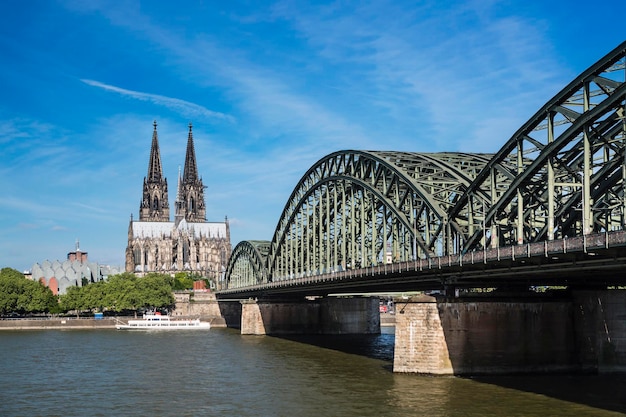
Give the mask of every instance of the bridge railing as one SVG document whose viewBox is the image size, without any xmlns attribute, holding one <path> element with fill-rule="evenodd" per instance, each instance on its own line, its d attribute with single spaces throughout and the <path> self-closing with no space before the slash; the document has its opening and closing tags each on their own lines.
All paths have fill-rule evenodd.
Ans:
<svg viewBox="0 0 626 417">
<path fill-rule="evenodd" d="M 251 289 L 264 289 L 303 285 L 359 278 L 375 277 L 406 272 L 415 272 L 477 264 L 495 262 L 502 260 L 512 260 L 542 256 L 543 257 L 550 257 L 571 252 L 591 253 L 595 250 L 626 246 L 626 231 L 620 230 L 583 236 L 511 246 L 491 248 L 469 252 L 462 255 L 458 254 L 410 261 L 398 262 L 354 269 L 349 269 L 321 274 L 310 274 L 297 277 L 287 277 L 275 278 L 272 282 L 251 286 L 227 289 L 219 291 L 225 293 Z"/>
</svg>

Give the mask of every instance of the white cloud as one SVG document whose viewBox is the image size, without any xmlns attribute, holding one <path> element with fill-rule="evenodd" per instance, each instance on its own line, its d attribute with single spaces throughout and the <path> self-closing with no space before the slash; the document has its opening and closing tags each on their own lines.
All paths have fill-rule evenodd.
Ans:
<svg viewBox="0 0 626 417">
<path fill-rule="evenodd" d="M 533 21 L 510 15 L 496 16 L 490 5 L 467 4 L 436 11 L 427 6 L 406 8 L 397 3 L 378 2 L 359 8 L 331 9 L 315 13 L 291 3 L 285 2 L 274 10 L 277 16 L 286 20 L 317 50 L 319 55 L 335 65 L 356 66 L 359 75 L 349 87 L 358 97 L 369 96 L 369 112 L 381 110 L 390 128 L 396 123 L 415 129 L 416 139 L 440 151 L 454 151 L 465 147 L 468 140 L 495 151 L 541 104 L 549 99 L 561 71 L 558 61 L 551 57 L 550 43 L 545 37 L 541 21 Z M 498 119 L 500 114 L 513 124 L 508 126 L 498 123 L 490 130 L 481 121 L 486 117 Z M 416 146 L 412 151 L 422 151 Z"/>
<path fill-rule="evenodd" d="M 237 131 L 211 139 L 211 149 L 202 150 L 202 131 L 195 131 L 199 167 L 210 167 L 213 176 L 202 169 L 209 188 L 207 205 L 223 202 L 235 229 L 244 224 L 248 227 L 259 218 L 260 207 L 267 207 L 264 222 L 277 221 L 284 203 L 304 172 L 320 157 L 340 149 L 381 149 L 412 151 L 495 151 L 548 97 L 536 99 L 552 87 L 554 76 L 560 69 L 545 51 L 547 43 L 533 22 L 512 16 L 493 16 L 493 5 L 475 7 L 478 3 L 436 11 L 429 6 L 409 7 L 394 3 L 376 2 L 363 7 L 331 6 L 307 9 L 300 4 L 285 2 L 275 7 L 272 14 L 248 17 L 237 30 L 254 32 L 254 23 L 288 26 L 289 35 L 298 39 L 298 49 L 278 51 L 269 57 L 257 49 L 233 48 L 236 39 L 216 38 L 209 30 L 186 37 L 136 10 L 132 15 L 101 9 L 114 25 L 121 26 L 146 39 L 166 54 L 168 65 L 201 88 L 216 87 L 239 114 Z M 83 82 L 124 95 L 165 105 L 175 99 L 127 90 L 89 80 Z M 234 203 L 251 199 L 255 202 L 253 211 Z M 222 173 L 229 173 L 219 184 L 210 182 Z M 263 46 L 264 38 L 254 39 Z"/>
<path fill-rule="evenodd" d="M 521 124 L 569 80 L 558 77 L 564 64 L 554 57 L 541 18 L 530 20 L 495 0 L 452 2 L 337 2 L 313 6 L 287 1 L 271 6 L 210 5 L 179 16 L 169 14 L 175 7 L 145 7 L 124 2 L 70 2 L 66 6 L 99 33 L 110 42 L 111 60 L 128 63 L 133 72 L 121 72 L 101 66 L 99 62 L 60 56 L 67 74 L 85 74 L 80 91 L 74 91 L 76 77 L 59 98 L 59 107 L 70 108 L 85 98 L 83 93 L 118 94 L 132 104 L 123 111 L 87 97 L 84 116 L 77 110 L 72 121 L 64 125 L 56 111 L 43 112 L 34 104 L 32 120 L 0 120 L 0 142 L 6 161 L 0 168 L 0 187 L 6 196 L 0 203 L 7 217 L 19 217 L 28 242 L 45 240 L 39 233 L 60 226 L 53 242 L 71 246 L 79 230 L 88 230 L 96 245 L 107 245 L 112 258 L 122 258 L 129 213 L 137 213 L 148 162 L 153 119 L 157 119 L 163 169 L 170 186 L 170 198 L 174 198 L 178 166 L 185 162 L 186 120 L 193 119 L 199 170 L 207 187 L 207 220 L 218 221 L 229 215 L 233 245 L 241 239 L 270 239 L 287 198 L 305 171 L 322 156 L 341 149 L 378 149 L 419 152 L 456 151 L 495 152 Z M 146 85 L 157 85 L 186 100 L 119 87 L 143 76 Z M 59 63 L 45 67 L 53 77 Z M 5 234 L 14 233 L 14 222 L 5 228 Z M 95 41 L 85 32 L 91 50 Z"/>
<path fill-rule="evenodd" d="M 121 88 L 96 81 L 87 79 L 80 79 L 83 83 L 109 91 L 113 92 L 139 100 L 151 102 L 158 105 L 166 107 L 185 116 L 202 117 L 213 119 L 219 119 L 234 122 L 234 118 L 232 116 L 210 110 L 200 105 L 179 99 L 160 95 L 140 92 Z"/>
</svg>

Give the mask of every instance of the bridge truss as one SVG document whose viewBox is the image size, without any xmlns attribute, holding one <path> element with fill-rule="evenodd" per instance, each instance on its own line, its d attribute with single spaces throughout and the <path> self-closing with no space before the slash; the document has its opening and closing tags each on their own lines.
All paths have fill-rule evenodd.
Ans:
<svg viewBox="0 0 626 417">
<path fill-rule="evenodd" d="M 406 262 L 505 246 L 518 245 L 625 229 L 626 219 L 626 82 L 626 46 L 624 42 L 576 78 L 540 109 L 516 132 L 496 154 L 385 152 L 351 150 L 332 153 L 321 159 L 304 174 L 286 203 L 271 241 L 241 242 L 233 251 L 226 271 L 226 285 L 230 288 L 254 285 L 398 262 Z"/>
</svg>

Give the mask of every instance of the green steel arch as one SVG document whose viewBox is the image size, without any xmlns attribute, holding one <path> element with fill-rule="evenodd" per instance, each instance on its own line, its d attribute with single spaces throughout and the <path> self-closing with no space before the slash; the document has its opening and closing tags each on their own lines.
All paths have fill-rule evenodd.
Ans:
<svg viewBox="0 0 626 417">
<path fill-rule="evenodd" d="M 243 242 L 235 248 L 227 270 L 228 286 L 239 287 L 386 263 L 466 252 L 480 247 L 513 245 L 626 228 L 626 46 L 624 42 L 580 75 L 549 101 L 514 134 L 496 154 L 382 152 L 350 150 L 335 152 L 320 159 L 302 177 L 286 203 L 271 242 Z"/>
<path fill-rule="evenodd" d="M 450 212 L 453 235 L 451 239 L 463 242 L 463 252 L 481 245 L 501 246 L 526 243 L 624 228 L 626 208 L 624 196 L 626 126 L 625 115 L 626 41 L 581 74 L 550 100 L 513 135 L 487 165 L 457 202 Z M 514 177 L 500 183 L 502 164 L 514 165 Z M 468 218 L 467 213 L 475 213 L 474 218 Z"/>
<path fill-rule="evenodd" d="M 267 282 L 266 260 L 270 245 L 270 241 L 241 241 L 234 249 L 228 261 L 225 275 L 226 287 L 244 287 Z"/>
<path fill-rule="evenodd" d="M 307 171 L 293 191 L 284 208 L 273 238 L 267 260 L 267 270 L 272 280 L 288 279 L 398 261 L 404 261 L 441 254 L 446 243 L 441 239 L 448 220 L 447 213 L 489 161 L 493 155 L 481 154 L 388 152 L 347 150 L 333 153 L 321 159 Z"/>
</svg>

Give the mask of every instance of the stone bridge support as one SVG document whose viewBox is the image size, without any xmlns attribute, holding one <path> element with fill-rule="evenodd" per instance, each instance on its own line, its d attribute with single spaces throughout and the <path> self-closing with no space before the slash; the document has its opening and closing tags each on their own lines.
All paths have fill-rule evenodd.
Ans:
<svg viewBox="0 0 626 417">
<path fill-rule="evenodd" d="M 403 372 L 442 375 L 530 373 L 541 372 L 606 372 L 626 370 L 626 291 L 572 291 L 557 297 L 530 298 L 526 295 L 501 297 L 451 298 L 422 296 L 396 300 L 396 325 L 394 359 L 394 372 Z"/>
<path fill-rule="evenodd" d="M 324 298 L 309 300 L 246 300 L 241 302 L 241 334 L 258 335 L 272 334 L 276 335 L 285 334 L 375 334 L 380 333 L 379 301 L 377 297 L 351 297 L 347 298 Z"/>
</svg>

